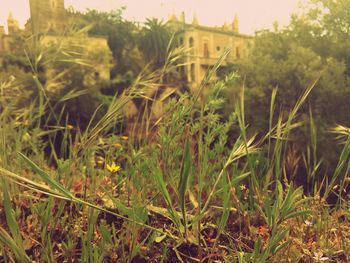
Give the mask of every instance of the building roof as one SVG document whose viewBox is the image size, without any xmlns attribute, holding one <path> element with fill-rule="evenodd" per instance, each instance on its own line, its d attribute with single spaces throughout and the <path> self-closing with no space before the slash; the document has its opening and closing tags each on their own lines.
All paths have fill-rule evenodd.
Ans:
<svg viewBox="0 0 350 263">
<path fill-rule="evenodd" d="M 199 30 L 209 32 L 222 34 L 239 37 L 244 38 L 253 38 L 253 36 L 245 34 L 235 32 L 226 28 L 218 27 L 212 27 L 200 25 L 194 25 L 192 24 L 184 23 L 177 21 L 168 21 L 168 23 L 172 24 L 176 24 L 176 26 L 178 26 L 180 32 L 182 31 Z"/>
</svg>

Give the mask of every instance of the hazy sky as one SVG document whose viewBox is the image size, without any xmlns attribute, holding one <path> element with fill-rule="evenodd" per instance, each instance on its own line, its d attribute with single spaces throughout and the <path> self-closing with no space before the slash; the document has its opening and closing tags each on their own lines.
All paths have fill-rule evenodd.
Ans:
<svg viewBox="0 0 350 263">
<path fill-rule="evenodd" d="M 174 12 L 178 17 L 183 10 L 186 15 L 186 22 L 191 22 L 194 13 L 196 15 L 200 24 L 212 26 L 217 25 L 223 25 L 225 21 L 229 24 L 233 21 L 234 15 L 237 14 L 240 22 L 240 32 L 245 33 L 252 34 L 257 30 L 263 28 L 272 28 L 273 22 L 277 20 L 281 26 L 289 23 L 290 14 L 297 11 L 299 0 L 65 0 L 65 4 L 66 8 L 70 6 L 77 10 L 83 11 L 87 9 L 112 10 L 125 5 L 127 9 L 123 12 L 126 19 L 135 20 L 141 22 L 147 17 L 156 17 L 166 19 Z M 22 27 L 29 16 L 29 0 L 0 0 L 0 25 L 5 25 L 9 12 L 12 12 L 14 17 L 19 20 Z"/>
</svg>

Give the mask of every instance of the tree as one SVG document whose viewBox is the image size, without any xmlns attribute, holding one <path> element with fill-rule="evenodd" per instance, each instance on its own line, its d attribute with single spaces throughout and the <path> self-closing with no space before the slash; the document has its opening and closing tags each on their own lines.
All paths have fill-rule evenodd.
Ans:
<svg viewBox="0 0 350 263">
<path fill-rule="evenodd" d="M 117 76 L 132 72 L 133 75 L 137 75 L 142 69 L 145 63 L 137 48 L 137 36 L 139 32 L 135 23 L 123 19 L 122 14 L 123 8 L 108 12 L 103 12 L 95 10 L 88 10 L 88 12 L 78 15 L 80 17 L 78 20 L 76 12 L 74 15 L 78 27 L 90 26 L 92 28 L 87 32 L 91 35 L 106 36 L 108 39 L 108 44 L 113 54 L 114 62 L 114 66 L 111 72 L 111 77 L 113 78 Z"/>
<path fill-rule="evenodd" d="M 315 52 L 324 57 L 333 57 L 345 63 L 347 68 L 346 74 L 350 77 L 350 51 L 348 47 L 350 46 L 350 1 L 346 0 L 309 0 L 306 12 L 302 15 L 293 15 L 290 27 L 294 35 L 298 37 L 303 45 L 309 45 Z"/>
<path fill-rule="evenodd" d="M 302 120 L 307 123 L 310 107 L 316 123 L 319 139 L 318 145 L 320 156 L 324 157 L 326 165 L 331 168 L 335 166 L 337 153 L 334 140 L 328 131 L 337 124 L 341 124 L 345 126 L 350 126 L 350 121 L 348 117 L 350 94 L 350 52 L 348 48 L 350 39 L 349 1 L 312 0 L 309 7 L 303 15 L 294 15 L 289 26 L 280 30 L 276 27 L 275 31 L 264 30 L 258 33 L 255 38 L 255 43 L 248 58 L 243 60 L 239 65 L 240 76 L 244 76 L 246 91 L 248 121 L 256 131 L 263 133 L 267 130 L 270 98 L 273 88 L 278 87 L 278 93 L 276 101 L 276 109 L 288 112 L 305 89 L 318 79 L 317 83 L 307 102 L 299 113 Z M 304 151 L 310 137 L 310 131 L 306 128 L 300 128 L 294 133 L 295 143 Z"/>
<path fill-rule="evenodd" d="M 166 59 L 168 48 L 169 43 L 171 39 L 171 33 L 167 26 L 161 21 L 155 18 L 147 19 L 144 27 L 142 31 L 142 34 L 139 41 L 139 48 L 142 52 L 146 60 L 152 62 L 155 68 L 160 68 L 164 63 Z"/>
</svg>

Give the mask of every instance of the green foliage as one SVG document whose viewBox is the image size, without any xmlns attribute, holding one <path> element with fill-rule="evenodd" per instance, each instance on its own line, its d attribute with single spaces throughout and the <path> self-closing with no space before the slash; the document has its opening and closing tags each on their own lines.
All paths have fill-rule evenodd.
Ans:
<svg viewBox="0 0 350 263">
<path fill-rule="evenodd" d="M 339 146 L 334 147 L 334 144 L 328 133 L 328 128 L 340 124 L 347 126 L 350 124 L 346 114 L 349 110 L 348 106 L 350 81 L 349 74 L 349 52 L 345 45 L 350 40 L 346 33 L 349 23 L 347 11 L 348 1 L 341 1 L 336 3 L 332 1 L 315 0 L 310 3 L 304 14 L 300 15 L 294 15 L 290 25 L 282 29 L 276 27 L 275 31 L 262 30 L 256 34 L 254 46 L 250 51 L 250 55 L 239 63 L 238 68 L 240 75 L 245 76 L 246 93 L 245 97 L 247 120 L 257 132 L 267 131 L 271 126 L 271 120 L 276 120 L 281 116 L 286 116 L 301 95 L 305 87 L 310 86 L 314 81 L 318 80 L 313 91 L 300 110 L 298 120 L 305 122 L 311 121 L 308 117 L 310 108 L 312 112 L 314 125 L 316 125 L 318 141 L 317 146 L 318 151 L 317 155 L 313 155 L 314 162 L 318 163 L 316 159 L 323 159 L 325 165 L 316 173 L 321 175 L 328 169 L 335 169 L 337 161 L 337 154 L 340 150 Z M 301 153 L 308 151 L 302 146 L 310 144 L 310 131 L 306 126 L 294 130 L 290 138 L 294 141 Z M 275 108 L 280 113 L 268 116 L 271 109 L 269 99 L 271 92 L 278 87 L 278 95 L 275 99 Z M 230 95 L 230 101 L 234 100 L 237 95 Z M 232 94 L 237 94 L 233 87 Z"/>
<path fill-rule="evenodd" d="M 19 261 L 30 262 L 30 260 L 26 254 L 23 244 L 23 241 L 18 224 L 17 223 L 14 210 L 12 208 L 11 201 L 8 189 L 7 189 L 9 185 L 3 180 L 1 180 L 2 186 L 3 198 L 3 204 L 5 212 L 7 225 L 10 230 L 11 236 L 2 228 L 0 228 L 0 236 L 1 242 L 6 244 L 14 251 L 16 259 Z"/>
<path fill-rule="evenodd" d="M 169 44 L 171 39 L 171 33 L 167 26 L 157 19 L 153 18 L 154 19 L 147 19 L 144 27 L 142 31 L 142 34 L 139 41 L 139 49 L 142 51 L 146 61 L 151 61 L 155 68 L 161 67 L 165 62 Z"/>
<path fill-rule="evenodd" d="M 100 12 L 96 10 L 91 10 L 81 15 L 81 19 L 77 23 L 77 27 L 91 26 L 91 29 L 88 31 L 91 36 L 106 36 L 108 39 L 108 44 L 112 53 L 116 64 L 112 72 L 112 78 L 118 74 L 124 74 L 129 71 L 133 71 L 135 75 L 139 73 L 143 66 L 142 61 L 135 52 L 135 49 L 137 45 L 137 40 L 136 36 L 137 28 L 133 22 L 127 21 L 122 18 L 122 14 L 123 8 L 109 12 Z"/>
<path fill-rule="evenodd" d="M 190 177 L 191 171 L 191 162 L 190 145 L 189 141 L 186 141 L 185 146 L 185 148 L 183 156 L 183 160 L 181 166 L 178 189 L 179 197 L 179 203 L 182 213 L 183 217 L 182 219 L 184 223 L 185 233 L 186 237 L 187 235 L 187 224 L 186 211 L 185 196 L 187 191 L 188 183 Z"/>
<path fill-rule="evenodd" d="M 323 256 L 336 260 L 350 251 L 348 230 L 349 222 L 338 223 L 349 214 L 348 198 L 343 194 L 348 185 L 350 143 L 346 112 L 349 80 L 347 61 L 337 53 L 344 47 L 338 42 L 345 30 L 338 21 L 330 21 L 336 14 L 346 20 L 347 13 L 335 6 L 332 1 L 318 0 L 329 12 L 324 13 L 316 6 L 304 17 L 294 17 L 291 26 L 282 30 L 260 32 L 250 56 L 235 68 L 247 79 L 241 89 L 238 73 L 230 73 L 219 80 L 213 80 L 229 51 L 208 71 L 197 93 L 192 95 L 177 93 L 177 100 L 165 94 L 162 100 L 155 95 L 172 77 L 184 49 L 173 49 L 166 26 L 157 20 L 148 20 L 142 34 L 137 26 L 122 19 L 120 11 L 105 13 L 90 11 L 81 16 L 80 26 L 93 25 L 77 33 L 80 40 L 85 40 L 84 32 L 107 35 L 115 62 L 115 78 L 101 82 L 91 78 L 97 64 L 109 64 L 107 51 L 95 50 L 86 56 L 80 50 L 84 45 L 75 41 L 51 42 L 52 47 L 38 43 L 27 47 L 25 57 L 7 55 L 5 72 L 0 83 L 0 175 L 2 188 L 0 210 L 4 216 L 0 216 L 0 258 L 10 262 L 50 262 L 72 260 L 87 262 L 190 261 L 275 262 L 281 259 L 310 262 Z M 334 170 L 328 168 L 332 177 L 317 178 L 324 168 L 317 153 L 328 147 L 323 141 L 329 126 L 338 121 L 346 123 L 333 129 L 344 146 Z M 121 136 L 117 127 L 129 105 L 134 99 L 145 100 L 145 111 L 140 113 L 140 129 L 129 130 L 128 136 Z M 159 120 L 152 122 L 146 106 L 159 99 L 164 101 L 164 112 Z M 54 148 L 54 141 L 61 135 L 61 149 L 66 161 L 55 152 L 50 154 L 58 168 L 51 168 L 44 151 L 47 146 Z M 312 184 L 311 189 L 303 189 L 295 178 L 301 161 L 304 161 L 307 182 Z M 324 199 L 334 194 L 341 200 L 331 211 Z M 87 115 L 85 126 L 71 125 L 71 120 Z M 335 41 L 337 50 L 324 50 L 324 45 Z M 99 92 L 100 87 L 111 89 L 107 97 Z M 320 42 L 301 32 L 313 32 Z M 138 46 L 143 40 L 152 45 Z M 146 67 L 144 61 L 152 61 L 152 65 Z M 344 108 L 344 114 L 334 112 Z M 322 23 L 324 31 L 317 31 Z M 17 96 L 23 90 L 24 97 Z M 342 8 L 348 4 L 341 1 Z"/>
<path fill-rule="evenodd" d="M 108 174 L 107 170 L 87 165 L 89 154 L 99 147 L 100 141 L 108 137 L 107 131 L 121 113 L 126 102 L 131 100 L 134 93 L 115 98 L 107 112 L 95 125 L 90 124 L 80 138 L 78 149 L 70 149 L 75 153 L 68 162 L 59 161 L 59 169 L 48 172 L 43 162 L 40 167 L 27 157 L 21 154 L 22 166 L 31 169 L 34 174 L 32 178 L 27 178 L 0 167 L 0 175 L 7 180 L 14 182 L 30 196 L 30 214 L 40 221 L 41 245 L 37 249 L 42 261 L 53 261 L 62 257 L 78 257 L 86 261 L 97 261 L 115 256 L 122 260 L 132 260 L 140 255 L 145 246 L 150 247 L 155 243 L 163 247 L 171 246 L 176 251 L 183 246 L 198 246 L 208 256 L 221 250 L 222 239 L 231 241 L 225 245 L 233 252 L 226 257 L 236 257 L 243 262 L 269 262 L 292 248 L 293 232 L 289 230 L 288 222 L 299 222 L 311 214 L 306 207 L 310 200 L 304 197 L 302 187 L 295 189 L 287 180 L 284 191 L 281 181 L 285 162 L 284 153 L 290 132 L 299 125 L 295 117 L 314 86 L 309 87 L 297 101 L 285 120 L 278 119 L 277 124 L 270 118 L 271 131 L 264 137 L 271 144 L 269 152 L 258 146 L 265 145 L 249 135 L 245 119 L 243 94 L 237 104 L 236 110 L 227 122 L 220 121 L 219 111 L 223 104 L 223 92 L 228 84 L 232 83 L 237 77 L 233 74 L 222 81 L 218 81 L 209 94 L 208 100 L 200 108 L 185 96 L 177 100 L 171 100 L 159 125 L 157 143 L 141 142 L 131 138 L 123 145 L 119 143 L 120 150 L 112 151 L 104 148 L 107 164 L 112 160 L 121 160 L 122 171 Z M 233 216 L 242 217 L 241 230 L 252 242 L 251 247 L 241 246 L 229 234 Z M 21 256 L 19 242 L 1 230 L 0 243 L 11 251 L 5 255 Z M 84 198 L 73 190 L 70 175 L 78 180 L 91 178 L 91 184 Z M 65 239 L 61 241 L 62 245 L 59 256 L 54 253 L 56 241 L 54 229 L 71 224 L 70 216 L 78 220 L 73 224 L 78 228 L 63 227 Z M 215 241 L 212 246 L 201 246 L 207 237 L 205 233 L 206 229 L 213 229 Z M 262 228 L 267 230 L 256 236 L 253 232 L 255 221 L 263 219 Z M 240 134 L 229 143 L 228 132 L 232 126 L 237 126 Z M 73 254 L 80 241 L 82 254 Z M 38 202 L 34 192 L 46 194 Z M 339 127 L 338 132 L 347 136 L 347 129 Z M 278 95 L 275 90 L 270 101 L 273 104 Z M 112 188 L 108 190 L 104 180 L 109 180 Z M 111 225 L 107 220 L 107 215 L 114 218 Z M 281 175 L 273 177 L 268 174 L 272 171 Z M 275 106 L 270 105 L 270 114 L 274 113 Z M 114 143 L 117 137 L 112 137 L 110 143 Z M 6 197 L 8 204 L 11 194 Z M 264 161 L 257 165 L 257 160 Z M 342 168 L 347 163 L 342 161 Z M 348 159 L 345 155 L 340 159 Z"/>
</svg>

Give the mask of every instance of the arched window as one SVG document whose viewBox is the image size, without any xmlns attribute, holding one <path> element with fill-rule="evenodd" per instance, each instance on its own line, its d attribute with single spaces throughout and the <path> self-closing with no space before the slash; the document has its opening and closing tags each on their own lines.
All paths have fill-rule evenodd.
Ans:
<svg viewBox="0 0 350 263">
<path fill-rule="evenodd" d="M 193 55 L 194 55 L 194 41 L 193 37 L 190 37 L 189 40 L 190 54 Z"/>
<path fill-rule="evenodd" d="M 184 43 L 183 37 L 180 37 L 179 40 L 180 45 L 182 46 Z"/>
<path fill-rule="evenodd" d="M 195 82 L 196 78 L 195 75 L 195 65 L 193 62 L 190 67 L 190 72 L 191 82 Z"/>
<path fill-rule="evenodd" d="M 210 57 L 209 50 L 208 42 L 206 40 L 204 43 L 203 50 L 203 54 L 205 58 L 209 58 Z"/>
<path fill-rule="evenodd" d="M 193 37 L 190 37 L 189 40 L 189 47 L 193 47 L 194 45 L 194 41 Z"/>
<path fill-rule="evenodd" d="M 238 47 L 236 47 L 236 58 L 239 59 L 240 59 L 241 55 L 240 52 L 240 48 Z"/>
</svg>

